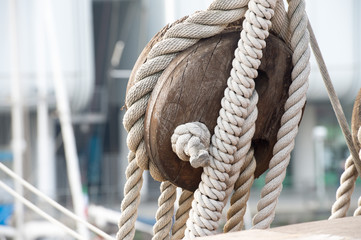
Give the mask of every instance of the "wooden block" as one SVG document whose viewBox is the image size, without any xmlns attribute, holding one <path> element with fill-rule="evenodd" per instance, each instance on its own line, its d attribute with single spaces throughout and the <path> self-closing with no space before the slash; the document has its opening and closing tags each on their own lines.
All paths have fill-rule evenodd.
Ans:
<svg viewBox="0 0 361 240">
<path fill-rule="evenodd" d="M 220 103 L 231 68 L 231 64 L 241 28 L 241 20 L 230 25 L 225 31 L 218 35 L 210 38 L 201 40 L 196 44 L 178 55 L 160 77 L 149 102 L 145 122 L 145 137 L 147 152 L 151 160 L 159 169 L 165 179 L 180 187 L 193 191 L 199 186 L 202 168 L 195 169 L 187 162 L 181 161 L 172 151 L 170 138 L 175 128 L 179 125 L 187 122 L 198 121 L 205 123 L 212 135 L 221 106 Z M 259 95 L 258 109 L 259 115 L 256 125 L 256 131 L 252 144 L 255 149 L 255 154 L 257 162 L 256 177 L 260 176 L 268 168 L 280 123 L 281 116 L 284 112 L 284 104 L 288 96 L 288 88 L 291 83 L 292 59 L 291 51 L 282 40 L 271 34 L 266 42 L 267 46 L 263 51 L 264 56 L 261 63 L 256 81 L 256 88 Z M 160 40 L 169 27 L 165 27 L 150 41 L 139 57 L 134 67 L 128 83 L 127 92 L 135 83 L 135 74 L 140 65 L 146 61 L 146 57 L 152 46 Z"/>
<path fill-rule="evenodd" d="M 181 161 L 172 150 L 170 140 L 174 130 L 180 124 L 197 121 L 205 123 L 212 135 L 221 106 L 220 103 L 224 93 L 232 65 L 232 61 L 239 37 L 239 30 L 229 32 L 225 32 L 214 37 L 202 40 L 176 57 L 162 74 L 152 94 L 148 105 L 145 122 L 145 138 L 148 154 L 165 178 L 180 187 L 193 191 L 198 187 L 202 170 L 201 168 L 195 169 L 187 162 Z M 277 132 L 280 126 L 280 120 L 284 111 L 284 104 L 288 96 L 288 88 L 291 82 L 291 72 L 292 68 L 291 59 L 292 53 L 283 42 L 272 34 L 267 40 L 267 46 L 263 52 L 264 56 L 259 71 L 259 75 L 256 80 L 256 88 L 259 95 L 259 101 L 258 105 L 259 115 L 256 125 L 256 131 L 253 144 L 257 161 L 256 178 L 268 168 L 268 163 L 272 156 L 273 147 L 276 141 Z"/>
</svg>

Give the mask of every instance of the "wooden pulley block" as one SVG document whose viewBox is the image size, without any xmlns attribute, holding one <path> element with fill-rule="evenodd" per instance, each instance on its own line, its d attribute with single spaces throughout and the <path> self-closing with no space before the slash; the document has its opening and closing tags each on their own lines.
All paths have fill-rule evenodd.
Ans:
<svg viewBox="0 0 361 240">
<path fill-rule="evenodd" d="M 176 57 L 164 71 L 158 81 L 149 101 L 145 119 L 145 140 L 148 154 L 151 160 L 158 168 L 165 178 L 177 186 L 193 191 L 197 188 L 201 178 L 202 168 L 193 168 L 190 163 L 180 160 L 172 150 L 171 143 L 171 137 L 176 126 L 189 122 L 202 122 L 208 127 L 209 131 L 213 134 L 227 82 L 232 66 L 232 62 L 239 38 L 241 27 L 241 21 L 229 27 L 220 34 L 210 38 L 201 40 L 193 46 L 180 53 Z M 277 136 L 281 118 L 284 112 L 284 105 L 288 97 L 288 89 L 291 83 L 292 59 L 292 52 L 283 41 L 271 33 L 266 42 L 267 46 L 263 51 L 263 57 L 258 72 L 258 76 L 255 80 L 257 91 L 259 95 L 258 110 L 258 118 L 256 122 L 256 131 L 252 143 L 255 150 L 257 165 L 255 176 L 257 177 L 267 170 Z M 159 40 L 166 29 L 164 29 L 152 39 L 139 58 L 135 66 L 128 85 L 128 90 L 134 83 L 134 74 L 141 64 L 146 61 L 146 56 L 152 46 Z"/>
<path fill-rule="evenodd" d="M 361 126 L 361 89 L 360 89 L 354 103 L 352 115 L 351 126 L 352 138 L 354 143 L 355 149 L 356 147 L 357 152 L 359 152 L 361 148 L 361 144 L 358 140 L 357 133 L 358 135 L 358 131 Z"/>
</svg>

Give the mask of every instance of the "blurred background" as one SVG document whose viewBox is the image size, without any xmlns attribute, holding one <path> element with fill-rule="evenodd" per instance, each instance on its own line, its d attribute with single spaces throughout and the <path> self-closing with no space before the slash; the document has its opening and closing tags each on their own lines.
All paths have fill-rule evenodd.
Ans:
<svg viewBox="0 0 361 240">
<path fill-rule="evenodd" d="M 87 218 L 109 234 L 116 234 L 127 164 L 126 132 L 122 124 L 124 100 L 127 82 L 136 59 L 146 44 L 163 26 L 195 11 L 207 8 L 211 0 L 34 0 L 0 0 L 0 162 L 11 169 L 59 203 Z M 345 160 L 349 154 L 346 144 L 330 104 L 314 59 L 311 60 L 312 68 L 307 104 L 284 184 L 284 190 L 279 201 L 274 226 L 328 218 Z M 350 122 L 354 100 L 361 84 L 361 2 L 357 0 L 307 0 L 307 11 L 346 116 Z M 0 187 L 0 239 L 36 239 L 40 237 L 65 238 L 59 230 L 36 232 L 34 226 L 47 226 L 43 219 L 25 207 Z M 154 219 L 159 193 L 159 183 L 153 180 L 146 172 L 138 221 L 137 239 L 148 239 Z M 17 184 L 5 173 L 0 170 L 0 180 L 48 213 L 69 226 L 75 227 L 75 223 L 44 203 L 34 195 Z M 255 213 L 260 190 L 264 183 L 264 175 L 255 181 L 252 191 L 248 216 Z M 357 208 L 356 200 L 361 191 L 357 186 L 350 209 Z"/>
</svg>

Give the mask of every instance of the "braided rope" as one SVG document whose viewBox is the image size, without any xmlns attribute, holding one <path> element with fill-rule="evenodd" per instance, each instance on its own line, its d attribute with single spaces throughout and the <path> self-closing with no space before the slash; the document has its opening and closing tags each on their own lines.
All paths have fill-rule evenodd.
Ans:
<svg viewBox="0 0 361 240">
<path fill-rule="evenodd" d="M 192 239 L 199 236 L 204 236 L 213 234 L 217 228 L 226 197 L 226 193 L 227 187 L 226 182 L 228 181 L 230 172 L 241 133 L 248 107 L 250 103 L 250 98 L 254 91 L 254 79 L 257 75 L 257 71 L 262 57 L 262 50 L 266 45 L 265 40 L 268 36 L 275 5 L 276 1 L 257 0 L 253 1 L 251 0 L 248 5 L 248 9 L 245 15 L 241 37 L 238 43 L 238 47 L 235 52 L 235 58 L 232 63 L 233 67 L 231 71 L 231 75 L 227 82 L 228 87 L 226 88 L 224 97 L 221 102 L 222 108 L 219 115 L 212 139 L 212 144 L 210 148 L 210 166 L 205 167 L 202 176 L 202 180 L 194 195 L 195 199 L 192 203 L 192 208 L 187 224 L 185 235 L 187 239 Z"/>
<path fill-rule="evenodd" d="M 152 239 L 157 240 L 161 240 L 170 239 L 170 233 L 172 225 L 172 219 L 174 211 L 174 203 L 176 199 L 176 187 L 171 183 L 167 181 L 163 181 L 160 186 L 161 194 L 158 200 L 158 208 L 156 214 L 156 223 L 153 227 L 153 231 L 154 235 Z"/>
<path fill-rule="evenodd" d="M 333 219 L 345 217 L 349 208 L 352 194 L 354 190 L 355 184 L 358 174 L 357 170 L 356 170 L 352 156 L 349 156 L 346 161 L 345 164 L 345 169 L 340 178 L 340 185 L 336 193 L 336 200 L 335 202 L 332 206 L 332 213 L 329 219 Z"/>
<path fill-rule="evenodd" d="M 241 230 L 243 226 L 243 219 L 246 209 L 247 200 L 249 199 L 250 191 L 252 185 L 254 180 L 254 173 L 256 165 L 256 161 L 251 157 L 246 159 L 246 161 L 241 170 L 240 170 L 241 174 L 237 174 L 238 178 L 235 187 L 235 191 L 231 198 L 231 205 L 227 213 L 227 221 L 224 227 L 224 232 L 237 231 Z M 289 35 L 287 30 L 289 22 L 288 21 L 287 15 L 283 1 L 277 1 L 275 9 L 275 14 L 272 20 L 272 28 L 275 33 L 285 41 L 289 43 Z M 241 169 L 237 166 L 233 165 L 232 169 Z M 240 149 L 235 155 L 239 154 L 243 151 Z M 245 131 L 247 125 L 245 122 L 244 131 Z M 240 157 L 236 157 L 237 160 Z"/>
<path fill-rule="evenodd" d="M 245 163 L 237 180 L 235 184 L 234 193 L 231 198 L 230 203 L 231 205 L 227 213 L 227 221 L 224 227 L 224 232 L 229 232 L 238 231 L 242 230 L 243 226 L 243 218 L 246 211 L 247 202 L 249 198 L 250 194 L 251 187 L 254 181 L 254 173 L 256 169 L 256 161 L 253 155 L 253 148 L 247 154 Z"/>
<path fill-rule="evenodd" d="M 193 194 L 194 193 L 186 190 L 182 190 L 181 197 L 180 195 L 179 202 L 179 207 L 176 212 L 175 217 L 175 221 L 172 230 L 172 239 L 175 240 L 181 239 L 184 237 L 184 233 L 186 228 L 186 222 L 189 216 L 189 212 L 192 207 L 192 202 L 194 198 Z"/>
<path fill-rule="evenodd" d="M 140 201 L 140 191 L 142 186 L 143 180 L 142 176 L 143 170 L 139 168 L 136 162 L 134 153 L 130 152 L 128 156 L 129 163 L 127 167 L 126 172 L 127 181 L 124 188 L 124 198 L 121 205 L 121 217 L 118 224 L 119 229 L 116 238 L 119 240 L 132 240 L 135 232 L 135 224 L 137 216 L 137 211 Z"/>
<path fill-rule="evenodd" d="M 272 30 L 282 39 L 289 45 L 290 39 L 290 35 L 288 30 L 289 24 L 289 22 L 283 1 L 278 0 L 275 8 L 275 12 L 274 16 L 272 20 Z"/>
<path fill-rule="evenodd" d="M 242 127 L 242 133 L 239 139 L 239 142 L 237 146 L 237 151 L 234 155 L 234 161 L 232 165 L 231 169 L 229 173 L 229 178 L 226 183 L 227 187 L 226 196 L 230 196 L 234 188 L 235 183 L 239 177 L 240 173 L 243 168 L 246 161 L 246 157 L 250 149 L 256 126 L 255 125 L 258 115 L 257 103 L 259 98 L 256 89 L 250 99 L 250 104 L 247 110 L 247 114 L 245 116 L 245 121 Z"/>
<path fill-rule="evenodd" d="M 255 122 L 258 115 L 258 111 L 256 106 L 258 102 L 258 95 L 255 90 L 252 97 L 250 100 L 250 105 L 247 110 L 247 117 L 242 128 L 242 135 L 239 139 L 238 149 L 234 156 L 235 160 L 232 165 L 231 170 L 229 174 L 229 179 L 226 184 L 227 184 L 226 196 L 230 196 L 235 186 L 235 183 L 238 182 L 236 188 L 240 188 L 239 184 L 240 172 L 244 175 L 243 171 L 247 168 L 247 179 L 253 178 L 253 175 L 248 168 L 252 157 L 249 159 L 250 150 L 251 142 L 255 132 Z M 243 199 L 242 193 L 238 194 L 232 195 L 231 202 L 231 206 L 227 214 L 227 222 L 224 227 L 225 232 L 231 231 L 236 224 L 233 222 L 240 222 L 233 216 L 237 215 L 237 211 L 240 210 L 237 206 L 233 206 L 234 203 L 241 198 Z M 248 184 L 244 181 L 242 182 L 247 185 L 247 186 L 242 186 L 248 188 Z M 253 150 L 251 154 L 253 157 Z M 238 219 L 243 219 L 243 216 L 240 218 Z"/>
<path fill-rule="evenodd" d="M 308 77 L 310 72 L 309 57 L 310 59 L 309 38 L 309 34 L 307 29 L 308 21 L 305 11 L 305 2 L 302 0 L 294 0 L 289 2 L 288 14 L 290 21 L 291 42 L 291 47 L 294 53 L 292 59 L 294 67 L 292 73 L 292 83 L 289 89 L 289 97 L 285 104 L 285 112 L 281 120 L 281 127 L 278 132 L 276 144 L 273 151 L 274 155 L 271 160 L 269 166 L 269 171 L 266 176 L 266 183 L 261 192 L 261 198 L 257 206 L 258 211 L 253 220 L 254 224 L 254 228 L 261 229 L 269 228 L 274 218 L 276 205 L 282 188 L 282 184 L 290 158 L 290 153 L 294 146 L 294 140 L 298 131 L 298 125 L 301 119 L 303 109 L 306 99 L 306 94 L 308 86 Z"/>
</svg>

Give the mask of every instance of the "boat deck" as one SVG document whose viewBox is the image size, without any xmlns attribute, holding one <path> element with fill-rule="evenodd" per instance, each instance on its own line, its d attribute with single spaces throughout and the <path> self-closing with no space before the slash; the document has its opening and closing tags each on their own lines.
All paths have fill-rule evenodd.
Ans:
<svg viewBox="0 0 361 240">
<path fill-rule="evenodd" d="M 259 239 L 276 240 L 294 239 L 301 240 L 352 240 L 361 239 L 361 216 L 357 217 L 348 217 L 339 219 L 318 221 L 311 222 L 291 225 L 263 230 L 252 230 L 228 233 L 212 236 L 200 238 L 198 239 L 211 240 L 225 240 L 240 239 L 245 240 L 249 239 L 255 240 Z"/>
</svg>

